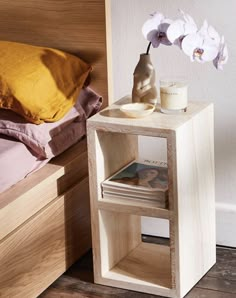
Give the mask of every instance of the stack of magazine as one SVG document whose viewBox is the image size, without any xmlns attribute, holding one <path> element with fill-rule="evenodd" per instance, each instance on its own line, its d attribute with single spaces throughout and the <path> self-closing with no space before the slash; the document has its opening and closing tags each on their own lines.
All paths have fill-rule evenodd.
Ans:
<svg viewBox="0 0 236 298">
<path fill-rule="evenodd" d="M 102 190 L 102 194 L 103 198 L 116 199 L 122 198 L 124 199 L 143 200 L 147 200 L 152 201 L 156 203 L 158 207 L 163 208 L 168 208 L 168 170 L 166 162 L 154 161 L 145 159 L 143 160 L 137 160 L 133 161 L 107 179 L 101 184 Z"/>
</svg>

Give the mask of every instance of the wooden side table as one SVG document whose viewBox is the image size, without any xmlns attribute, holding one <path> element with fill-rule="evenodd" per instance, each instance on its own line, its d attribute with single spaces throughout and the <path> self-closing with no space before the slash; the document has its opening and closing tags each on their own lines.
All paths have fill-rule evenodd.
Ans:
<svg viewBox="0 0 236 298">
<path fill-rule="evenodd" d="M 126 118 L 119 110 L 121 104 L 127 102 L 128 98 L 124 98 L 88 120 L 88 145 L 91 209 L 94 273 L 95 283 L 170 297 L 183 297 L 215 263 L 216 257 L 215 223 L 214 162 L 213 104 L 204 102 L 190 102 L 186 113 L 175 115 L 162 114 L 158 109 L 149 116 L 141 119 L 134 119 Z M 138 151 L 137 140 L 139 135 L 163 138 L 167 138 L 167 155 L 169 190 L 169 209 L 157 208 L 153 202 L 149 201 L 102 198 L 101 183 L 129 162 L 138 157 Z M 142 242 L 141 231 L 141 216 L 145 216 L 168 219 L 170 228 L 170 245 L 166 246 Z"/>
</svg>

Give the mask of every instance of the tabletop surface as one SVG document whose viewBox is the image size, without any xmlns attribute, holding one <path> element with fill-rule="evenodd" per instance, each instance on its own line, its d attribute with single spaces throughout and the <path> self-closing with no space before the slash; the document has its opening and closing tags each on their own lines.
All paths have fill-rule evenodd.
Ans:
<svg viewBox="0 0 236 298">
<path fill-rule="evenodd" d="M 210 106 L 214 107 L 211 102 L 201 101 L 190 101 L 188 104 L 187 111 L 182 113 L 174 114 L 165 114 L 160 111 L 160 106 L 158 103 L 153 113 L 145 117 L 141 118 L 131 118 L 127 116 L 120 109 L 121 105 L 131 102 L 131 96 L 125 96 L 108 107 L 98 113 L 92 117 L 88 119 L 88 125 L 93 125 L 96 123 L 100 128 L 110 126 L 111 130 L 114 125 L 117 129 L 128 126 L 129 127 L 134 127 L 142 129 L 148 128 L 165 130 L 175 130 L 191 119 Z"/>
</svg>

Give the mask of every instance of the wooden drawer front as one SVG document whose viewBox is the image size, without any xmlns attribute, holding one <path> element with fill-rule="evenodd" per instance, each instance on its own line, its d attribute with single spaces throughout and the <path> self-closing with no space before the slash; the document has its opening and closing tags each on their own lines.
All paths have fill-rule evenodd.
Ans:
<svg viewBox="0 0 236 298">
<path fill-rule="evenodd" d="M 22 188 L 27 190 L 21 195 L 15 196 L 15 199 L 10 201 L 4 207 L 0 197 L 0 239 L 2 239 L 33 215 L 57 197 L 65 192 L 73 185 L 81 180 L 88 175 L 87 151 L 82 152 L 71 161 L 62 166 L 59 158 L 54 159 L 51 163 L 45 166 L 37 172 L 28 177 L 17 184 L 17 187 L 22 185 Z M 10 194 L 11 189 L 9 191 Z"/>
<path fill-rule="evenodd" d="M 63 195 L 56 199 L 0 242 L 0 297 L 36 297 L 70 266 L 74 262 L 91 247 L 90 223 L 89 202 L 88 178 L 86 178 Z"/>
</svg>

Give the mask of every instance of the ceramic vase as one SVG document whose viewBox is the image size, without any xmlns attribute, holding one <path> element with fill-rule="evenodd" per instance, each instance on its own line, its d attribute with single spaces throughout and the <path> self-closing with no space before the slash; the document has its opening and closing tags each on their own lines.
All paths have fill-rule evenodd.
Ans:
<svg viewBox="0 0 236 298">
<path fill-rule="evenodd" d="M 155 104 L 157 101 L 157 92 L 156 85 L 155 70 L 150 58 L 150 54 L 141 54 L 140 57 L 139 61 L 135 68 L 133 75 L 133 81 L 132 98 L 132 102 L 136 102 L 149 103 Z"/>
</svg>

